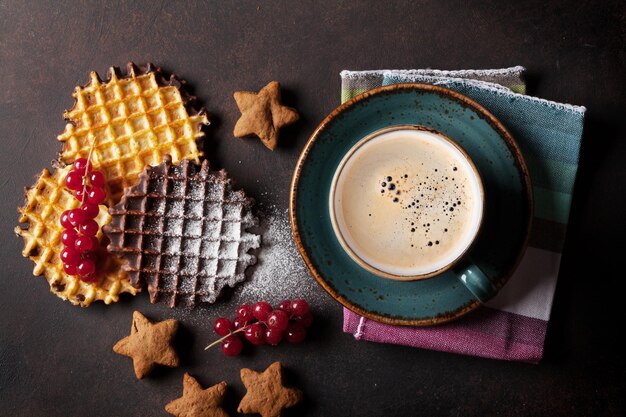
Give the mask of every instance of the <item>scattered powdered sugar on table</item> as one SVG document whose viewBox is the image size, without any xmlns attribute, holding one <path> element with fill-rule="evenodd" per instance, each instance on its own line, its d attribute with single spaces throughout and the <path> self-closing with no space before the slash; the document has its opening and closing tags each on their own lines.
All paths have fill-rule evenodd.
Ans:
<svg viewBox="0 0 626 417">
<path fill-rule="evenodd" d="M 284 299 L 303 298 L 313 304 L 324 303 L 331 299 L 329 298 L 311 275 L 296 246 L 292 235 L 288 210 L 271 207 L 264 213 L 258 213 L 261 218 L 262 238 L 261 248 L 258 252 L 258 262 L 256 266 L 252 267 L 250 277 L 237 289 L 237 297 L 243 301 L 253 303 L 262 299 L 275 305 Z"/>
</svg>

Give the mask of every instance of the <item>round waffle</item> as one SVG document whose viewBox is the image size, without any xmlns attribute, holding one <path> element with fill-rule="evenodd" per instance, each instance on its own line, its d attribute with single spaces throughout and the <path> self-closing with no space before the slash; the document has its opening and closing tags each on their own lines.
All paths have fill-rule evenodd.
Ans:
<svg viewBox="0 0 626 417">
<path fill-rule="evenodd" d="M 17 208 L 21 215 L 19 221 L 22 225 L 15 228 L 15 233 L 23 238 L 25 244 L 22 256 L 29 257 L 35 264 L 33 275 L 38 276 L 43 274 L 50 285 L 51 292 L 73 304 L 88 307 L 93 301 L 102 300 L 107 304 L 118 301 L 119 293 L 136 294 L 139 290 L 131 285 L 126 273 L 121 267 L 121 262 L 113 256 L 107 256 L 100 267 L 100 278 L 98 282 L 83 282 L 78 277 L 65 274 L 60 256 L 62 249 L 61 234 L 64 230 L 60 223 L 60 216 L 66 210 L 79 207 L 80 203 L 65 186 L 64 181 L 67 174 L 71 167 L 57 169 L 51 174 L 47 169 L 43 170 L 35 184 L 26 190 L 26 201 L 23 207 Z M 100 205 L 100 212 L 96 220 L 100 226 L 108 223 L 111 219 L 105 208 Z M 100 230 L 97 235 L 102 245 L 106 239 Z"/>
<path fill-rule="evenodd" d="M 167 157 L 163 163 L 154 167 L 147 167 L 136 184 L 127 190 L 119 203 L 109 209 L 113 221 L 103 228 L 111 242 L 108 247 L 108 251 L 129 261 L 124 267 L 134 285 L 147 284 L 152 303 L 162 301 L 174 308 L 179 302 L 192 307 L 201 302 L 213 303 L 225 285 L 232 287 L 245 279 L 245 269 L 256 262 L 256 257 L 248 252 L 260 246 L 260 236 L 247 232 L 248 228 L 258 225 L 258 220 L 252 213 L 253 200 L 245 195 L 243 191 L 235 191 L 225 171 L 210 171 L 207 159 L 200 165 L 185 159 L 178 165 L 173 164 L 171 158 Z"/>
<path fill-rule="evenodd" d="M 65 164 L 70 164 L 78 158 L 87 156 L 95 140 L 92 162 L 94 169 L 102 171 L 107 179 L 107 206 L 118 202 L 125 188 L 133 184 L 146 165 L 156 165 L 161 163 L 165 154 L 170 154 L 174 163 L 184 159 L 191 159 L 198 163 L 202 154 L 197 145 L 197 140 L 204 136 L 201 126 L 210 124 L 204 110 L 195 111 L 191 105 L 196 98 L 184 92 L 184 83 L 173 74 L 167 80 L 160 69 L 149 64 L 142 69 L 129 62 L 126 74 L 114 67 L 109 70 L 107 80 L 103 83 L 96 72 L 90 72 L 90 82 L 86 85 L 76 87 L 73 93 L 75 105 L 63 115 L 68 122 L 63 133 L 57 139 L 64 143 L 59 160 Z"/>
</svg>

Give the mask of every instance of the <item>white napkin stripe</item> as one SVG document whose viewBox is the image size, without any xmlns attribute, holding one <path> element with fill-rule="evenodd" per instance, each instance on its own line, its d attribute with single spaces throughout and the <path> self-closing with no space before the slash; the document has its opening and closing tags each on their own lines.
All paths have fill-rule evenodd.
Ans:
<svg viewBox="0 0 626 417">
<path fill-rule="evenodd" d="M 402 75 L 429 74 L 448 77 L 469 76 L 499 76 L 515 74 L 522 74 L 525 70 L 524 66 L 519 66 L 495 69 L 477 69 L 455 70 L 422 69 L 412 70 L 394 70 L 390 69 L 357 71 L 349 70 L 344 70 L 339 73 L 342 78 L 361 78 L 365 76 L 381 76 L 390 73 Z"/>
<path fill-rule="evenodd" d="M 355 339 L 359 340 L 363 337 L 365 328 L 365 324 L 366 318 L 362 316 L 361 316 L 359 320 L 359 321 L 358 325 L 354 334 Z"/>
<path fill-rule="evenodd" d="M 532 247 L 528 247 L 524 257 L 513 275 L 495 298 L 491 300 L 485 305 L 499 310 L 547 321 L 549 320 L 562 254 Z"/>
</svg>

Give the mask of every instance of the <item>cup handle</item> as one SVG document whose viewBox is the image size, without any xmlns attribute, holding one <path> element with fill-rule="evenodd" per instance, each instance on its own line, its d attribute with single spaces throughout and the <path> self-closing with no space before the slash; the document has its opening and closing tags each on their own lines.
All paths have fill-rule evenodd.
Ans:
<svg viewBox="0 0 626 417">
<path fill-rule="evenodd" d="M 474 296 L 480 301 L 484 303 L 493 297 L 497 293 L 498 289 L 489 278 L 475 263 L 470 260 L 466 260 L 456 267 L 454 271 L 459 279 Z"/>
</svg>

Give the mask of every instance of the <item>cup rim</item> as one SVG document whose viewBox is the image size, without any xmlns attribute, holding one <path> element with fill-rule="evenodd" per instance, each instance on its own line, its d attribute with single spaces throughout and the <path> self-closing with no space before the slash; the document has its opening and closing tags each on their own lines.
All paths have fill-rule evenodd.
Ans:
<svg viewBox="0 0 626 417">
<path fill-rule="evenodd" d="M 447 271 L 463 260 L 474 245 L 482 229 L 484 216 L 485 196 L 482 177 L 471 157 L 463 147 L 448 136 L 436 130 L 422 125 L 408 124 L 402 124 L 385 127 L 370 133 L 354 144 L 344 156 L 336 170 L 331 183 L 329 198 L 329 208 L 332 227 L 336 237 L 344 250 L 355 262 L 368 271 L 382 278 L 400 281 L 414 281 L 432 278 Z M 400 130 L 411 130 L 430 133 L 447 142 L 457 149 L 468 163 L 477 181 L 480 200 L 480 218 L 474 234 L 469 242 L 461 252 L 451 261 L 445 265 L 427 273 L 408 275 L 400 275 L 387 272 L 373 266 L 359 256 L 350 246 L 347 242 L 339 227 L 335 208 L 335 195 L 339 178 L 346 164 L 359 149 L 373 139 L 387 133 Z"/>
</svg>

